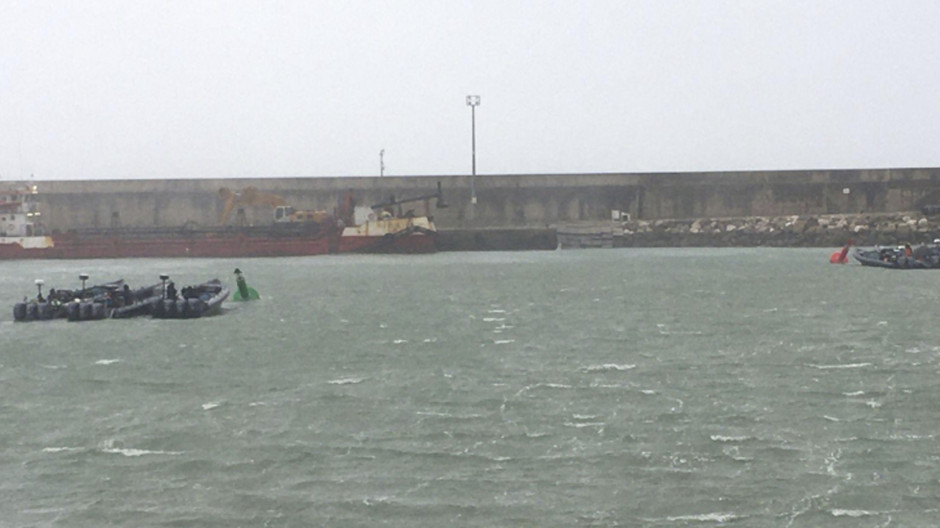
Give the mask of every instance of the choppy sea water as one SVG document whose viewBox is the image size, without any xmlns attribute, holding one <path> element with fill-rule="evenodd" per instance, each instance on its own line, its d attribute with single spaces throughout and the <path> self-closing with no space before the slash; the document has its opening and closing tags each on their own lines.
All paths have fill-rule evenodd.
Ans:
<svg viewBox="0 0 940 528">
<path fill-rule="evenodd" d="M 713 526 L 933 526 L 940 523 L 940 378 L 939 272 L 909 272 L 829 265 L 827 250 L 759 249 L 644 249 L 222 260 L 152 260 L 0 262 L 0 289 L 9 308 L 0 325 L 0 526 L 219 526 L 515 526 L 682 527 Z M 12 303 L 34 292 L 33 279 L 43 278 L 48 286 L 76 287 L 81 271 L 102 282 L 120 277 L 141 286 L 168 272 L 180 286 L 218 276 L 234 287 L 232 271 L 237 265 L 263 297 L 255 303 L 226 303 L 226 313 L 209 319 L 12 323 Z"/>
</svg>

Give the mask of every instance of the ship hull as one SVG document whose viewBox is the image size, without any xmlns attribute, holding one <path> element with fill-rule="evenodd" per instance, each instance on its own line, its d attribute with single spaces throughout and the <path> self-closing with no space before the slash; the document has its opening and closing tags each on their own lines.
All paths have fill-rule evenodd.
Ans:
<svg viewBox="0 0 940 528">
<path fill-rule="evenodd" d="M 137 236 L 125 233 L 57 234 L 50 237 L 29 237 L 30 240 L 0 238 L 0 260 L 25 259 L 90 259 L 113 258 L 233 258 L 256 257 L 312 256 L 334 253 L 430 253 L 436 251 L 435 233 L 412 233 L 402 236 L 387 235 L 379 236 L 339 236 L 332 234 L 303 235 L 242 232 L 213 232 L 204 233 L 147 233 Z"/>
<path fill-rule="evenodd" d="M 299 256 L 319 255 L 329 253 L 329 241 L 327 237 L 310 238 L 298 237 L 269 238 L 253 236 L 233 235 L 229 236 L 191 236 L 165 237 L 153 239 L 134 239 L 117 237 L 88 239 L 78 237 L 55 239 L 55 258 L 81 259 L 86 258 L 181 258 L 188 257 L 205 258 Z"/>
<path fill-rule="evenodd" d="M 396 237 L 391 235 L 379 236 L 343 236 L 339 238 L 337 253 L 390 253 L 411 254 L 432 253 L 437 251 L 435 234 L 410 234 L 405 236 Z"/>
<path fill-rule="evenodd" d="M 69 234 L 48 236 L 51 242 L 44 246 L 24 244 L 14 241 L 6 242 L 0 238 L 0 259 L 85 259 L 108 258 L 181 258 L 190 257 L 201 258 L 300 256 L 320 255 L 330 253 L 330 239 L 326 236 L 257 236 L 241 233 L 198 233 L 172 235 L 164 234 L 145 236 L 110 235 L 106 234 L 90 235 Z"/>
</svg>

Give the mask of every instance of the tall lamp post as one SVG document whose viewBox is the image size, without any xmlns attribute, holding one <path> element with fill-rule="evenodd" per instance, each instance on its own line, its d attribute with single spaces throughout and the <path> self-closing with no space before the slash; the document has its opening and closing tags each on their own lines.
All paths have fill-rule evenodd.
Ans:
<svg viewBox="0 0 940 528">
<path fill-rule="evenodd" d="M 471 122 L 472 128 L 471 132 L 472 148 L 472 164 L 471 187 L 471 192 L 470 219 L 474 220 L 474 210 L 477 200 L 475 189 L 476 162 L 475 157 L 475 108 L 481 104 L 481 97 L 478 95 L 468 95 L 466 98 L 466 104 L 471 107 Z"/>
</svg>

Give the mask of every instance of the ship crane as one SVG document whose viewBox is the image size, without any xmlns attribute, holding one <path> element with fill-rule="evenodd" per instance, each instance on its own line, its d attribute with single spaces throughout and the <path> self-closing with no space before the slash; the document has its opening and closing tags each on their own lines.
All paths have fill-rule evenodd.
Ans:
<svg viewBox="0 0 940 528">
<path fill-rule="evenodd" d="M 429 214 L 429 207 L 428 202 L 432 199 L 436 199 L 436 208 L 446 208 L 450 205 L 445 202 L 442 191 L 441 183 L 437 181 L 437 191 L 433 193 L 425 195 L 404 199 L 396 200 L 393 194 L 387 199 L 389 200 L 370 206 L 373 211 L 387 210 L 389 207 L 399 206 L 397 216 L 402 216 L 400 206 L 406 203 L 424 201 L 426 210 Z"/>
</svg>

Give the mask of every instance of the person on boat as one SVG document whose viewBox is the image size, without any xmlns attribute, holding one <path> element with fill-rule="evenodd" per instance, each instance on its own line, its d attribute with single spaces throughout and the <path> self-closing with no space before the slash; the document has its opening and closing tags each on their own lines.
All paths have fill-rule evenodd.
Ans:
<svg viewBox="0 0 940 528">
<path fill-rule="evenodd" d="M 61 302 L 59 298 L 59 294 L 54 288 L 50 288 L 48 295 L 48 302 L 55 307 L 61 306 Z"/>
<path fill-rule="evenodd" d="M 170 281 L 167 285 L 166 292 L 166 299 L 171 300 L 177 300 L 177 293 L 174 282 Z"/>
<path fill-rule="evenodd" d="M 42 303 L 46 302 L 41 293 L 42 292 L 39 292 L 37 297 L 37 301 L 38 303 Z"/>
<path fill-rule="evenodd" d="M 907 257 L 912 257 L 913 255 L 913 251 L 910 244 L 905 244 L 904 247 L 904 256 Z"/>
<path fill-rule="evenodd" d="M 133 293 L 130 289 L 129 285 L 125 284 L 123 287 L 122 294 L 124 305 L 128 306 L 134 303 L 134 297 Z"/>
<path fill-rule="evenodd" d="M 107 306 L 114 307 L 118 308 L 123 307 L 123 296 L 118 294 L 118 292 L 114 291 L 107 291 Z"/>
</svg>

